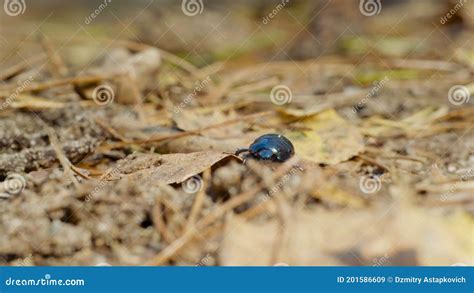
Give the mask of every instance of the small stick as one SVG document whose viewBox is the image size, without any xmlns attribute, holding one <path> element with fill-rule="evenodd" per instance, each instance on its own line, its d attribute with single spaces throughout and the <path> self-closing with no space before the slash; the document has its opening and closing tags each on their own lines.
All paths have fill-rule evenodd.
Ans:
<svg viewBox="0 0 474 293">
<path fill-rule="evenodd" d="M 58 159 L 63 167 L 65 175 L 71 180 L 76 187 L 79 187 L 79 183 L 77 179 L 75 178 L 73 173 L 70 167 L 71 167 L 72 164 L 67 158 L 62 151 L 60 145 L 60 143 L 55 132 L 53 128 L 50 127 L 45 124 L 48 135 L 51 145 L 53 148 L 56 154 Z"/>
<path fill-rule="evenodd" d="M 369 163 L 379 167 L 386 172 L 389 172 L 389 168 L 376 160 L 362 154 L 360 154 L 356 156 L 365 161 Z"/>
<path fill-rule="evenodd" d="M 207 186 L 210 179 L 210 175 L 211 175 L 210 169 L 208 169 L 204 172 L 203 177 L 203 181 L 202 186 L 198 193 L 197 194 L 190 213 L 186 223 L 184 231 L 188 231 L 195 224 L 195 220 L 196 220 L 202 208 L 204 201 L 206 193 Z"/>
<path fill-rule="evenodd" d="M 170 233 L 167 229 L 162 217 L 163 216 L 161 210 L 162 204 L 160 200 L 157 200 L 152 210 L 152 219 L 156 229 L 167 243 L 172 243 L 175 238 Z"/>
<path fill-rule="evenodd" d="M 107 79 L 111 79 L 119 75 L 118 73 L 108 75 L 88 75 L 78 76 L 66 78 L 57 79 L 39 83 L 32 83 L 22 91 L 25 92 L 40 91 L 56 87 L 70 84 L 77 85 L 88 83 L 93 83 L 102 81 Z M 13 91 L 18 87 L 15 85 L 9 85 L 6 87 L 0 87 L 0 91 Z"/>
<path fill-rule="evenodd" d="M 275 77 L 271 77 L 266 79 L 260 80 L 256 82 L 247 84 L 240 86 L 234 88 L 229 91 L 228 95 L 231 96 L 241 95 L 247 93 L 253 92 L 266 89 L 271 87 L 277 85 L 279 81 L 279 79 Z"/>
<path fill-rule="evenodd" d="M 38 55 L 33 57 L 29 60 L 25 60 L 14 65 L 13 66 L 1 71 L 0 74 L 0 80 L 5 80 L 5 79 L 15 75 L 29 67 L 29 66 L 37 63 L 47 58 L 44 54 L 40 54 Z"/>
<path fill-rule="evenodd" d="M 152 260 L 147 263 L 147 265 L 162 265 L 166 261 L 173 256 L 182 248 L 188 243 L 198 234 L 198 230 L 203 228 L 214 222 L 222 216 L 228 211 L 240 205 L 254 197 L 257 192 L 261 189 L 261 186 L 257 186 L 252 189 L 233 198 L 228 201 L 214 210 L 204 218 L 199 221 L 194 227 L 186 231 L 177 239 L 164 249 L 156 256 Z"/>
<path fill-rule="evenodd" d="M 261 182 L 253 188 L 234 197 L 229 200 L 215 209 L 202 219 L 196 223 L 195 227 L 193 227 L 185 232 L 177 239 L 159 253 L 146 264 L 149 265 L 161 265 L 176 254 L 181 249 L 191 241 L 198 234 L 198 230 L 201 230 L 209 226 L 214 223 L 229 211 L 255 197 L 255 196 L 264 186 Z M 276 179 L 282 176 L 295 164 L 295 161 L 300 160 L 296 157 L 294 157 L 286 162 L 276 170 L 274 177 Z"/>
<path fill-rule="evenodd" d="M 426 70 L 454 71 L 460 69 L 458 68 L 462 67 L 455 63 L 437 60 L 432 60 L 410 59 L 396 59 L 392 60 L 388 60 L 389 65 L 395 68 L 410 68 Z"/>
<path fill-rule="evenodd" d="M 78 168 L 75 166 L 71 164 L 70 167 L 74 173 L 75 173 L 79 176 L 85 179 L 92 180 L 93 180 L 93 178 L 87 175 L 82 173 L 79 168 Z"/>
<path fill-rule="evenodd" d="M 96 118 L 95 121 L 98 125 L 108 132 L 115 138 L 121 141 L 126 143 L 130 143 L 130 140 L 129 140 L 123 136 L 114 129 L 106 124 L 102 119 L 98 118 Z"/>
<path fill-rule="evenodd" d="M 171 53 L 159 48 L 157 48 L 160 52 L 163 58 L 164 59 L 169 61 L 169 62 L 174 64 L 183 69 L 194 76 L 200 78 L 200 72 L 198 68 L 189 62 Z"/>
<path fill-rule="evenodd" d="M 158 137 L 152 137 L 146 140 L 138 140 L 127 142 L 111 143 L 100 148 L 103 150 L 107 150 L 129 146 L 131 144 L 136 144 L 145 145 L 151 143 L 155 143 L 160 142 L 171 139 L 194 135 L 198 135 L 203 132 L 208 130 L 222 127 L 237 123 L 244 121 L 258 118 L 269 115 L 274 114 L 274 112 L 272 111 L 259 112 L 261 113 L 252 114 L 237 118 L 228 120 L 220 123 L 211 125 L 197 130 L 191 131 L 182 132 Z"/>
<path fill-rule="evenodd" d="M 243 219 L 250 220 L 261 214 L 267 210 L 269 205 L 273 203 L 274 199 L 272 196 L 269 200 L 262 202 L 258 203 L 254 206 L 245 211 L 241 214 L 240 215 Z M 214 236 L 225 228 L 225 224 L 223 223 L 217 223 L 215 224 L 205 228 L 200 234 L 204 240 L 205 239 L 209 239 L 209 238 Z M 191 242 L 192 244 L 192 239 Z"/>
<path fill-rule="evenodd" d="M 51 69 L 53 76 L 58 77 L 62 77 L 66 76 L 69 72 L 62 59 L 58 53 L 54 50 L 54 46 L 53 45 L 47 36 L 42 34 L 41 36 L 40 34 L 40 42 L 47 54 L 51 63 Z"/>
<path fill-rule="evenodd" d="M 244 121 L 248 120 L 252 120 L 261 117 L 270 115 L 274 113 L 273 111 L 264 111 L 266 112 L 255 113 L 257 114 L 252 114 L 241 117 L 236 118 L 234 119 L 230 119 L 226 121 L 201 128 L 201 129 L 193 131 L 189 131 L 182 133 L 180 133 L 163 137 L 159 137 L 155 139 L 140 141 L 138 143 L 156 142 L 164 140 L 171 138 L 174 138 L 174 136 L 178 137 L 192 135 L 197 135 L 205 131 L 226 126 Z"/>
</svg>

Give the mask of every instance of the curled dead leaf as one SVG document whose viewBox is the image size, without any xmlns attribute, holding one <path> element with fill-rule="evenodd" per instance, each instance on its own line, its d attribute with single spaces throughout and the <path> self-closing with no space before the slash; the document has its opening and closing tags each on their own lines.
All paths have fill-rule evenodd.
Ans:
<svg viewBox="0 0 474 293">
<path fill-rule="evenodd" d="M 119 162 L 118 168 L 121 174 L 135 181 L 146 183 L 161 184 L 167 184 L 180 183 L 193 176 L 202 172 L 222 160 L 231 157 L 239 159 L 232 154 L 214 151 L 205 151 L 201 152 L 168 154 L 163 155 L 149 154 L 134 154 Z"/>
</svg>

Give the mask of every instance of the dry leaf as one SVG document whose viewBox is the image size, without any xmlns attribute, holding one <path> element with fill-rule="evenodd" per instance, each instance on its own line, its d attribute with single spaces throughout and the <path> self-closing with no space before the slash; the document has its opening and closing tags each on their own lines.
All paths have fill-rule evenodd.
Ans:
<svg viewBox="0 0 474 293">
<path fill-rule="evenodd" d="M 303 158 L 317 163 L 334 164 L 347 160 L 363 151 L 364 146 L 362 136 L 356 127 L 349 124 L 333 110 L 328 110 L 316 115 L 305 119 L 297 125 L 310 129 L 308 130 L 290 132 L 288 136 L 293 143 L 296 149 L 296 153 Z"/>
<path fill-rule="evenodd" d="M 183 153 L 161 155 L 151 154 L 134 154 L 119 162 L 118 170 L 124 175 L 135 181 L 144 182 L 151 182 L 158 185 L 165 184 L 180 183 L 193 176 L 202 172 L 216 163 L 228 157 L 236 157 L 227 153 L 212 151 L 199 152 L 183 154 Z"/>
<path fill-rule="evenodd" d="M 202 129 L 206 127 L 234 119 L 238 117 L 234 111 L 227 115 L 220 111 L 214 111 L 207 115 L 199 114 L 194 111 L 182 110 L 177 113 L 173 113 L 173 119 L 176 123 L 177 127 L 183 130 L 190 131 Z M 206 135 L 217 138 L 232 137 L 237 137 L 241 136 L 246 125 L 245 123 L 234 123 L 231 127 L 211 129 L 204 132 Z"/>
<path fill-rule="evenodd" d="M 338 205 L 347 206 L 358 208 L 364 207 L 368 203 L 362 197 L 358 196 L 356 192 L 348 192 L 334 183 L 326 182 L 328 183 L 316 187 L 311 194 L 314 197 L 323 201 L 324 202 Z"/>
<path fill-rule="evenodd" d="M 243 135 L 237 138 L 223 139 L 204 136 L 187 136 L 180 138 L 175 139 L 164 143 L 160 145 L 160 151 L 168 153 L 184 153 L 197 152 L 207 150 L 219 151 L 224 152 L 234 153 L 238 148 L 242 148 L 247 146 L 253 141 L 253 137 L 247 135 Z"/>
<path fill-rule="evenodd" d="M 311 211 L 291 210 L 282 232 L 276 219 L 266 222 L 248 222 L 237 216 L 229 217 L 226 224 L 225 237 L 219 254 L 221 264 L 235 266 L 272 265 L 272 261 L 286 263 L 290 265 L 449 265 L 456 263 L 471 263 L 474 250 L 472 234 L 465 231 L 473 231 L 473 220 L 458 216 L 443 217 L 421 208 L 403 205 L 394 206 L 379 206 L 363 211 L 347 210 L 334 212 L 323 209 Z M 278 239 L 282 244 L 276 254 L 272 249 Z M 272 260 L 272 255 L 278 255 L 277 260 Z"/>
</svg>

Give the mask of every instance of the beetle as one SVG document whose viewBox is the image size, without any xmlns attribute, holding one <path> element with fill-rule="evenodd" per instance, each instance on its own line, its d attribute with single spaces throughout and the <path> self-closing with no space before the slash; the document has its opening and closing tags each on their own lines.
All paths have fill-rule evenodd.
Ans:
<svg viewBox="0 0 474 293">
<path fill-rule="evenodd" d="M 238 155 L 244 152 L 248 152 L 251 157 L 262 160 L 268 160 L 276 162 L 283 162 L 289 159 L 295 153 L 293 145 L 290 140 L 282 135 L 278 134 L 266 134 L 259 137 L 247 148 L 239 149 L 235 152 L 235 155 Z"/>
</svg>

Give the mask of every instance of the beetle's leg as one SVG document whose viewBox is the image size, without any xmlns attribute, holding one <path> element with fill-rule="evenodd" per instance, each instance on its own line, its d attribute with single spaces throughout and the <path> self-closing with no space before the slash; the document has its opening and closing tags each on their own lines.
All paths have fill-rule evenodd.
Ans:
<svg viewBox="0 0 474 293">
<path fill-rule="evenodd" d="M 234 155 L 238 156 L 242 153 L 244 152 L 248 152 L 250 150 L 247 148 L 240 148 L 239 150 L 238 148 Z"/>
</svg>

